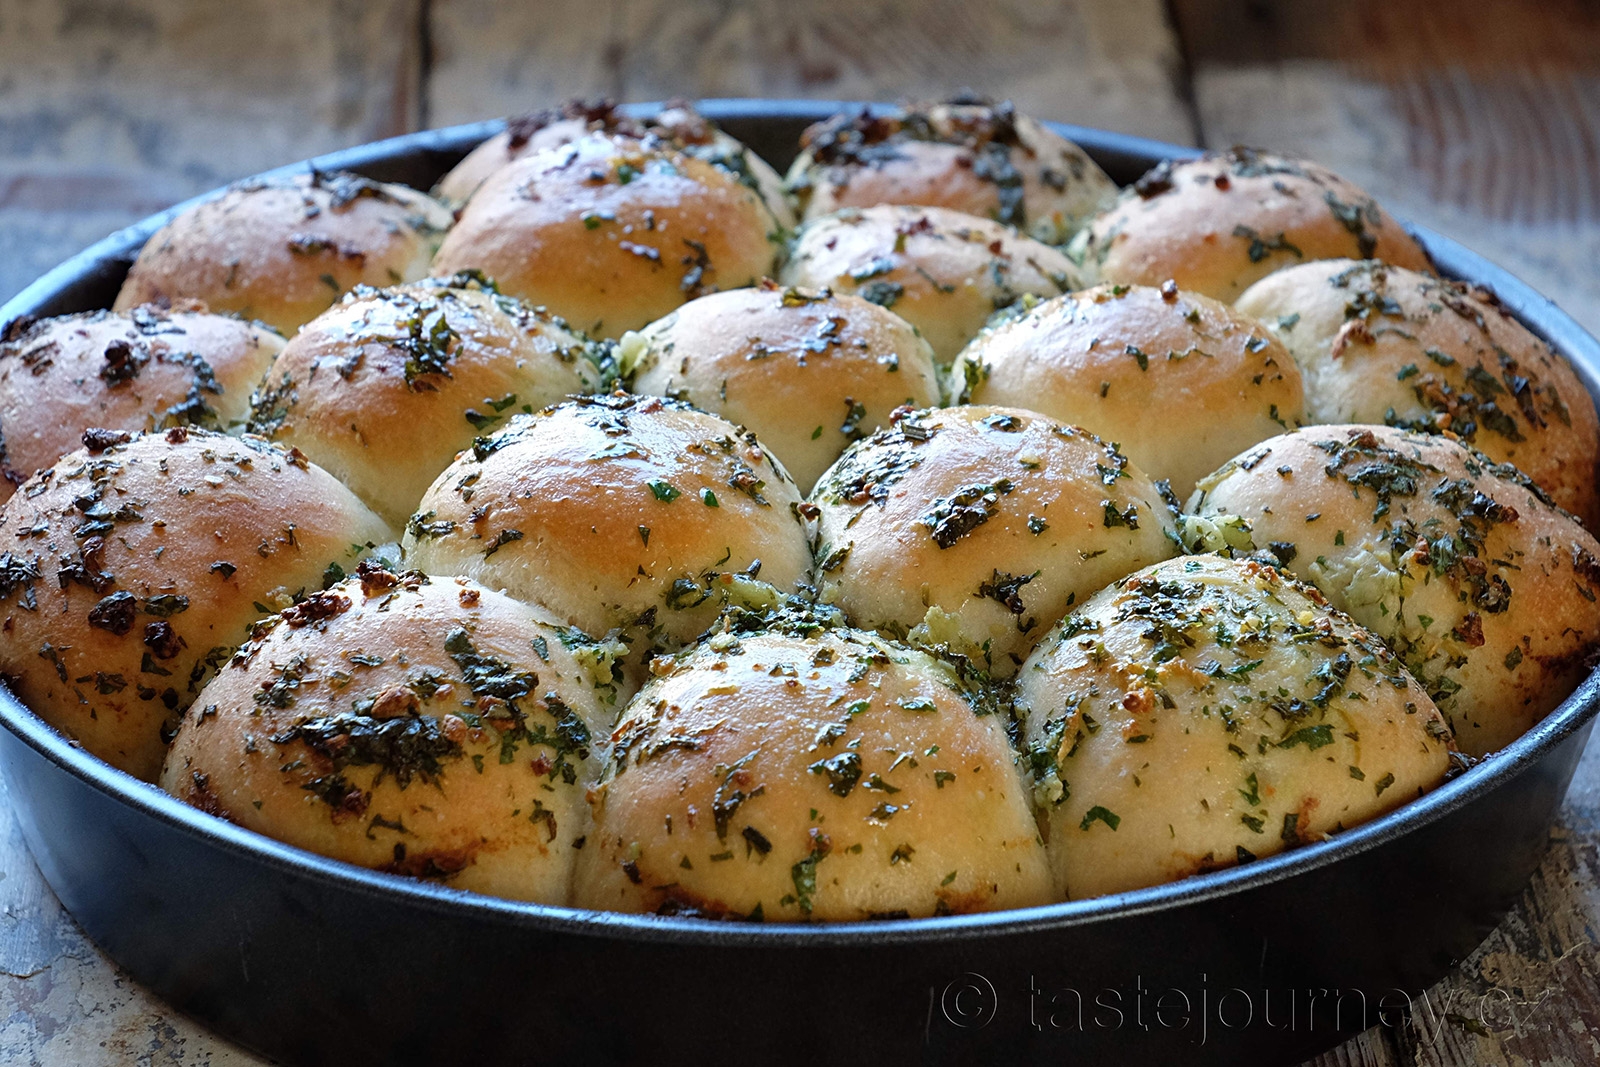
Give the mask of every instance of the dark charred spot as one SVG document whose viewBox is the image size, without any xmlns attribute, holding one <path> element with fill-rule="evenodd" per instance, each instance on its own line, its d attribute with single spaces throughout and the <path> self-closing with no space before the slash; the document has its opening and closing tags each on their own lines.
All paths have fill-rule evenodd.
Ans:
<svg viewBox="0 0 1600 1067">
<path fill-rule="evenodd" d="M 437 850 L 410 854 L 403 843 L 398 843 L 394 846 L 393 861 L 377 869 L 386 872 L 420 879 L 447 880 L 475 862 L 476 849 L 469 847 L 451 850 Z"/>
<path fill-rule="evenodd" d="M 1585 582 L 1594 587 L 1600 587 L 1600 561 L 1584 547 L 1575 543 L 1571 547 L 1573 569 Z"/>
<path fill-rule="evenodd" d="M 692 918 L 719 921 L 742 922 L 760 922 L 765 917 L 759 912 L 746 914 L 735 911 L 721 900 L 705 897 L 678 886 L 673 886 L 659 891 L 659 900 L 650 911 L 659 916 Z"/>
<path fill-rule="evenodd" d="M 225 818 L 229 816 L 220 798 L 210 787 L 208 775 L 198 771 L 192 771 L 190 777 L 190 783 L 184 794 L 183 798 L 189 805 L 214 816 Z"/>
<path fill-rule="evenodd" d="M 11 343 L 19 340 L 31 333 L 39 321 L 35 315 L 22 315 L 8 322 L 0 333 L 0 343 Z"/>
<path fill-rule="evenodd" d="M 104 597 L 88 611 L 88 622 L 92 626 L 120 636 L 127 634 L 132 628 L 138 608 L 137 598 L 131 593 L 122 591 Z"/>
<path fill-rule="evenodd" d="M 364 597 L 371 597 L 393 588 L 399 584 L 399 578 L 380 564 L 371 560 L 362 560 L 357 568 L 357 575 L 360 581 Z"/>
<path fill-rule="evenodd" d="M 98 454 L 116 446 L 128 443 L 132 438 L 132 434 L 124 431 L 101 428 L 91 428 L 84 431 L 82 438 L 82 442 L 85 448 L 92 453 Z"/>
<path fill-rule="evenodd" d="M 1141 199 L 1150 199 L 1171 190 L 1173 186 L 1173 161 L 1169 159 L 1162 161 L 1133 183 L 1132 188 Z"/>
<path fill-rule="evenodd" d="M 316 592 L 298 604 L 294 605 L 282 612 L 283 620 L 292 628 L 300 628 L 342 614 L 351 607 L 351 599 L 345 596 L 328 592 Z"/>
<path fill-rule="evenodd" d="M 549 126 L 564 120 L 580 120 L 590 126 L 598 125 L 609 131 L 641 136 L 645 133 L 644 126 L 631 122 L 617 112 L 615 104 L 607 99 L 601 98 L 590 101 L 572 100 L 558 107 L 544 109 L 509 119 L 507 125 L 510 149 L 514 152 L 521 149 L 539 132 Z"/>
<path fill-rule="evenodd" d="M 174 659 L 187 644 L 164 619 L 145 624 L 144 643 L 151 651 L 151 655 L 158 660 Z"/>
<path fill-rule="evenodd" d="M 1468 612 L 1453 632 L 1453 636 L 1459 641 L 1469 647 L 1481 647 L 1485 642 L 1480 614 L 1476 612 Z"/>
<path fill-rule="evenodd" d="M 127 340 L 117 339 L 109 343 L 104 351 L 105 364 L 98 372 L 99 377 L 113 388 L 136 378 L 145 359 L 141 355 Z"/>
</svg>

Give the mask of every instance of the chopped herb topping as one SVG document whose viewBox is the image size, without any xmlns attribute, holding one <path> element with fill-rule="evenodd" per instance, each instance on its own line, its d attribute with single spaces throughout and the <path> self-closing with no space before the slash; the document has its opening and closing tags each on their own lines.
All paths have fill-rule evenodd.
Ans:
<svg viewBox="0 0 1600 1067">
<path fill-rule="evenodd" d="M 1087 831 L 1094 822 L 1098 821 L 1104 823 L 1111 831 L 1116 831 L 1120 824 L 1120 817 L 1108 809 L 1098 804 L 1089 808 L 1085 813 L 1080 823 L 1080 830 Z"/>
</svg>

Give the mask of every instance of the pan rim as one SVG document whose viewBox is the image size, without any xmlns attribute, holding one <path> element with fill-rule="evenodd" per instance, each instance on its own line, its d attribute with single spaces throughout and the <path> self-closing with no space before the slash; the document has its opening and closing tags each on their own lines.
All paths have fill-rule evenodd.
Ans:
<svg viewBox="0 0 1600 1067">
<path fill-rule="evenodd" d="M 1600 713 L 1600 672 L 1597 668 L 1527 733 L 1435 790 L 1377 818 L 1329 839 L 1245 864 L 1143 889 L 1022 909 L 967 915 L 852 923 L 742 923 L 588 910 L 508 900 L 365 869 L 299 849 L 206 814 L 100 760 L 50 726 L 0 684 L 0 724 L 46 761 L 126 807 L 242 859 L 337 890 L 386 900 L 412 909 L 601 939 L 765 949 L 786 945 L 829 948 L 967 941 L 1094 925 L 1244 894 L 1269 884 L 1294 879 L 1414 833 L 1506 785 L 1536 765 Z M 1567 357 L 1593 399 L 1600 396 L 1600 343 L 1532 286 L 1454 241 L 1421 226 L 1402 224 L 1420 240 L 1444 275 L 1487 286 L 1524 325 Z M 104 238 L 50 270 L 0 307 L 0 325 L 46 305 L 90 269 L 131 258 L 152 233 L 178 212 L 222 193 L 218 188 L 147 217 Z M 316 169 L 360 169 L 421 150 L 461 152 L 505 127 L 493 121 L 439 128 L 355 146 L 263 172 L 255 177 L 279 177 Z M 707 99 L 694 104 L 712 120 L 815 119 L 846 109 L 888 110 L 892 105 L 854 101 Z M 1194 157 L 1200 150 L 1086 127 L 1045 122 L 1095 155 L 1113 153 L 1148 160 Z M 663 105 L 639 102 L 623 106 L 627 113 L 649 114 Z"/>
</svg>

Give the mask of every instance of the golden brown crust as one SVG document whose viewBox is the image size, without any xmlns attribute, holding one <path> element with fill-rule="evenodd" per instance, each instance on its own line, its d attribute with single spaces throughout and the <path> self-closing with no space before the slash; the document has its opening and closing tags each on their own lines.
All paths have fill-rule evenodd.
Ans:
<svg viewBox="0 0 1600 1067">
<path fill-rule="evenodd" d="M 596 638 L 620 627 L 643 645 L 677 647 L 704 632 L 730 595 L 739 595 L 753 577 L 783 593 L 794 592 L 810 570 L 809 546 L 796 510 L 801 499 L 792 481 L 749 433 L 723 420 L 661 397 L 619 395 L 576 399 L 533 416 L 521 415 L 459 457 L 430 487 L 404 537 L 407 562 L 432 574 L 463 574 L 549 610 Z"/>
<path fill-rule="evenodd" d="M 788 181 L 801 200 L 804 220 L 819 217 L 843 208 L 898 204 L 942 207 L 1000 221 L 1050 245 L 1063 242 L 1091 216 L 1112 204 L 1117 187 L 1081 148 L 1014 109 L 1011 103 L 961 101 L 942 104 L 914 104 L 895 116 L 873 116 L 870 112 L 842 113 L 809 128 L 802 136 L 802 152 L 790 169 Z"/>
<path fill-rule="evenodd" d="M 621 352 L 636 391 L 681 399 L 753 430 L 783 463 L 804 493 L 849 443 L 888 425 L 890 412 L 905 403 L 919 408 L 938 404 L 941 389 L 929 346 L 904 319 L 859 297 L 815 290 L 781 289 L 769 283 L 763 287 L 709 295 L 689 303 L 640 332 L 623 337 Z"/>
<path fill-rule="evenodd" d="M 675 102 L 648 119 L 635 119 L 623 114 L 608 101 L 575 101 L 508 120 L 507 129 L 482 142 L 440 180 L 433 193 L 448 203 L 463 205 L 490 175 L 506 165 L 545 149 L 562 147 L 592 132 L 642 139 L 654 137 L 729 172 L 758 193 L 781 226 L 791 230 L 797 221 L 782 179 L 768 163 L 695 110 L 688 102 Z"/>
<path fill-rule="evenodd" d="M 508 119 L 506 129 L 481 142 L 439 180 L 432 193 L 443 201 L 458 206 L 464 204 L 491 174 L 510 163 L 544 149 L 561 147 L 591 132 L 622 133 L 641 138 L 648 132 L 643 125 L 620 114 L 609 100 L 572 100 L 556 107 L 540 110 Z"/>
<path fill-rule="evenodd" d="M 1364 191 L 1316 163 L 1239 147 L 1190 161 L 1164 161 L 1122 194 L 1120 201 L 1081 232 L 1073 247 L 1091 280 L 1155 286 L 1170 278 L 1182 288 L 1231 303 L 1252 283 L 1278 269 L 1312 260 L 1347 257 L 1373 258 L 1423 272 L 1432 269 L 1427 257 L 1415 240 Z"/>
<path fill-rule="evenodd" d="M 255 399 L 250 429 L 303 452 L 346 484 L 396 529 L 402 528 L 430 484 L 459 451 L 518 411 L 535 411 L 572 394 L 598 389 L 609 352 L 570 330 L 561 319 L 494 292 L 480 278 L 462 277 L 381 290 L 359 289 L 300 330 L 275 361 Z"/>
<path fill-rule="evenodd" d="M 800 637 L 779 633 L 725 634 L 655 669 L 659 675 L 628 707 L 618 725 L 604 777 L 593 793 L 596 831 L 579 858 L 575 902 L 584 907 L 774 921 L 836 921 L 988 911 L 1047 903 L 1050 891 L 1037 832 L 999 715 L 974 707 L 949 666 L 869 634 L 835 630 Z"/>
<path fill-rule="evenodd" d="M 1170 284 L 1161 288 L 1104 285 L 1043 303 L 984 332 L 966 348 L 951 374 L 954 381 L 967 383 L 970 402 L 1028 408 L 1118 443 L 1124 454 L 1153 478 L 1168 480 L 1179 499 L 1186 497 L 1197 480 L 1251 445 L 1301 423 L 1302 394 L 1299 370 L 1287 351 L 1263 325 L 1210 298 L 1180 291 Z"/>
<path fill-rule="evenodd" d="M 0 481 L 0 504 L 7 500 L 23 479 L 81 445 L 82 432 L 92 427 L 133 431 L 164 429 L 177 424 L 224 430 L 241 424 L 247 414 L 250 391 L 284 343 L 283 337 L 259 324 L 207 312 L 204 303 L 189 301 L 170 308 L 147 304 L 127 312 L 98 311 L 9 324 L 0 342 L 0 456 L 5 480 Z"/>
<path fill-rule="evenodd" d="M 559 629 L 547 615 L 468 581 L 363 568 L 362 573 L 259 625 L 253 638 L 206 686 L 183 719 L 160 779 L 166 791 L 231 822 L 301 848 L 366 867 L 445 881 L 458 888 L 557 905 L 569 904 L 572 864 L 590 824 L 584 793 L 594 774 L 590 752 L 595 732 L 609 730 L 610 719 L 586 670 L 563 646 Z"/>
<path fill-rule="evenodd" d="M 915 326 L 929 342 L 937 359 L 948 363 L 982 327 L 994 310 L 1009 306 L 1028 294 L 1049 298 L 1080 287 L 1078 269 L 1060 252 L 999 223 L 943 208 L 884 205 L 862 209 L 848 209 L 807 222 L 797 234 L 792 252 L 780 275 L 785 284 L 856 294 L 889 308 Z"/>
<path fill-rule="evenodd" d="M 436 277 L 476 268 L 495 278 L 504 292 L 544 306 L 595 336 L 615 337 L 643 326 L 699 294 L 753 284 L 773 269 L 777 224 L 759 196 L 722 169 L 656 141 L 591 134 L 563 147 L 542 150 L 496 171 L 473 196 L 433 261 Z"/>
<path fill-rule="evenodd" d="M 1017 698 L 1058 892 L 1076 899 L 1148 886 L 1262 857 L 1353 827 L 1411 800 L 1444 780 L 1452 746 L 1449 726 L 1420 686 L 1376 637 L 1333 609 L 1316 590 L 1285 579 L 1270 567 L 1209 557 L 1186 557 L 1148 567 L 1093 596 L 1041 643 L 1019 677 Z"/>
<path fill-rule="evenodd" d="M 1521 473 L 1495 463 L 1452 438 L 1425 436 L 1387 427 L 1315 426 L 1265 441 L 1200 483 L 1186 509 L 1185 538 L 1195 549 L 1261 553 L 1320 588 L 1333 604 L 1388 642 L 1448 716 L 1463 751 L 1478 756 L 1507 745 L 1558 704 L 1585 673 L 1600 641 L 1600 544 Z"/>
<path fill-rule="evenodd" d="M 332 563 L 352 567 L 355 555 L 391 536 L 381 521 L 326 472 L 263 442 L 179 427 L 162 435 L 86 434 L 89 445 L 24 484 L 0 514 L 0 560 L 4 578 L 0 607 L 0 669 L 27 706 L 105 761 L 149 781 L 158 773 L 165 748 L 162 726 L 192 701 L 202 679 L 243 641 L 248 623 L 298 594 L 319 589 Z"/>
<path fill-rule="evenodd" d="M 1306 378 L 1308 423 L 1382 423 L 1425 432 L 1451 431 L 1498 462 L 1512 463 L 1542 486 L 1560 506 L 1594 524 L 1597 519 L 1596 464 L 1600 456 L 1600 425 L 1592 400 L 1568 362 L 1519 323 L 1488 292 L 1373 261 L 1332 260 L 1288 268 L 1258 282 L 1240 298 L 1236 307 L 1272 328 L 1298 360 Z"/>
<path fill-rule="evenodd" d="M 183 212 L 149 239 L 131 269 L 114 305 L 120 311 L 148 302 L 191 297 L 203 300 L 214 310 L 258 318 L 288 335 L 357 285 L 388 285 L 423 277 L 442 231 L 450 225 L 450 212 L 429 197 L 403 186 L 373 182 L 344 172 L 314 172 L 289 179 L 255 179 L 234 185 L 218 197 Z"/>
<path fill-rule="evenodd" d="M 928 647 L 947 649 L 1002 678 L 1011 676 L 1033 645 L 1074 602 L 1139 566 L 1171 556 L 1178 547 L 1171 511 L 1150 479 L 1114 448 L 1086 432 L 1016 408 L 956 407 L 903 416 L 894 428 L 856 443 L 819 482 L 811 497 L 820 514 L 817 536 L 819 600 L 839 606 L 858 626 L 885 629 Z"/>
</svg>

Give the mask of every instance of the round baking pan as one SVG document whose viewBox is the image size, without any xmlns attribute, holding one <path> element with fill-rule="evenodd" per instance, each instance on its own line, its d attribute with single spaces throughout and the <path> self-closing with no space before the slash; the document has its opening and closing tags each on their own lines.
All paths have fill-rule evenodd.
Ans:
<svg viewBox="0 0 1600 1067">
<path fill-rule="evenodd" d="M 753 1063 L 867 1064 L 934 1063 L 1290 1064 L 1364 1028 L 1438 1010 L 1422 993 L 1483 939 L 1520 893 L 1544 851 L 1548 832 L 1600 705 L 1600 676 L 1593 676 L 1518 742 L 1394 813 L 1329 840 L 1243 866 L 1149 889 L 1039 908 L 980 915 L 842 925 L 736 924 L 591 912 L 510 902 L 359 869 L 281 845 L 197 811 L 89 756 L 0 689 L 0 765 L 28 845 L 62 902 L 106 954 L 176 1007 L 241 1044 L 292 1065 L 425 1064 L 674 1063 L 735 1056 Z M 108 307 L 135 253 L 171 211 L 117 233 L 53 270 L 0 309 L 0 320 Z M 1443 274 L 1488 286 L 1519 319 L 1569 357 L 1592 395 L 1600 378 L 1600 344 L 1527 285 L 1445 237 L 1414 229 Z M 319 169 L 343 168 L 425 189 L 499 123 L 414 134 L 317 158 Z M 702 110 L 779 167 L 787 163 L 803 126 L 850 104 L 748 100 L 702 102 Z M 1059 124 L 1122 184 L 1164 157 L 1194 155 L 1194 150 Z"/>
</svg>

